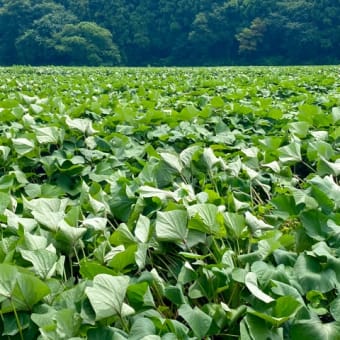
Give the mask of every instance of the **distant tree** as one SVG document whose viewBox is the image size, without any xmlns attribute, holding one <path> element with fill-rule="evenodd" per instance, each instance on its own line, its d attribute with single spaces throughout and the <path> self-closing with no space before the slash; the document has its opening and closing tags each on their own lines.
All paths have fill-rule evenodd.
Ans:
<svg viewBox="0 0 340 340">
<path fill-rule="evenodd" d="M 76 23 L 77 19 L 75 15 L 65 9 L 63 6 L 52 3 L 48 3 L 43 6 L 45 10 L 42 17 L 34 21 L 30 29 L 26 30 L 22 35 L 17 38 L 15 44 L 17 51 L 18 59 L 19 63 L 35 65 L 48 64 L 58 64 L 57 55 L 55 48 L 55 41 L 54 37 L 57 33 L 62 31 L 63 27 L 67 24 Z M 35 10 L 42 10 L 41 6 L 36 6 Z"/>
<path fill-rule="evenodd" d="M 17 51 L 15 46 L 15 42 L 18 37 L 28 28 L 33 19 L 32 15 L 31 2 L 28 0 L 3 0 L 0 9 L 0 63 L 7 65 L 17 63 Z"/>
<path fill-rule="evenodd" d="M 236 39 L 238 40 L 239 44 L 239 54 L 252 55 L 256 54 L 256 52 L 260 52 L 259 47 L 263 39 L 264 34 L 266 30 L 266 22 L 259 18 L 255 18 L 251 23 L 250 27 L 243 28 L 241 32 L 236 35 Z"/>
<path fill-rule="evenodd" d="M 236 39 L 235 38 L 235 30 L 240 19 L 239 7 L 237 1 L 230 1 L 228 2 L 212 2 L 211 7 L 206 8 L 197 14 L 192 24 L 192 29 L 188 36 L 196 52 L 197 57 L 202 56 L 204 60 L 214 60 L 220 63 L 223 62 L 230 62 L 235 52 Z"/>
<path fill-rule="evenodd" d="M 116 45 L 112 42 L 112 34 L 107 29 L 103 28 L 92 22 L 81 22 L 77 24 L 68 24 L 63 27 L 62 31 L 54 35 L 56 42 L 55 48 L 61 58 L 60 60 L 63 64 L 74 65 L 88 65 L 92 66 L 103 65 L 116 65 L 120 64 L 120 55 L 119 50 Z"/>
<path fill-rule="evenodd" d="M 116 64 L 120 62 L 129 65 L 205 65 L 251 63 L 273 64 L 332 63 L 340 63 L 340 11 L 339 0 L 203 0 L 0 0 L 0 65 L 7 65 L 19 63 L 36 65 L 43 64 Z"/>
</svg>

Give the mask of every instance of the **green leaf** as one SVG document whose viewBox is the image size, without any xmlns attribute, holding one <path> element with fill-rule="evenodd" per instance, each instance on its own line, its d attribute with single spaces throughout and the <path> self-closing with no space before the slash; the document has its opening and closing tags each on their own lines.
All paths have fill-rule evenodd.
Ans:
<svg viewBox="0 0 340 340">
<path fill-rule="evenodd" d="M 34 142 L 29 140 L 26 138 L 15 138 L 17 139 L 12 139 L 14 150 L 20 155 L 24 155 L 34 150 L 35 146 Z"/>
<path fill-rule="evenodd" d="M 217 96 L 213 97 L 210 101 L 210 103 L 213 107 L 217 108 L 220 108 L 224 106 L 225 104 L 222 98 Z"/>
<path fill-rule="evenodd" d="M 278 151 L 279 159 L 281 163 L 286 165 L 291 165 L 301 161 L 302 160 L 301 155 L 301 144 L 297 142 L 294 142 L 286 146 L 279 148 Z"/>
<path fill-rule="evenodd" d="M 178 311 L 179 315 L 184 319 L 193 331 L 195 335 L 196 336 L 200 339 L 204 338 L 207 334 L 209 330 L 212 323 L 212 318 L 208 315 L 206 314 L 197 307 L 196 306 L 193 310 L 189 305 L 185 304 L 178 309 Z"/>
<path fill-rule="evenodd" d="M 259 219 L 253 215 L 248 211 L 245 214 L 245 220 L 247 224 L 250 228 L 253 234 L 263 230 L 270 230 L 274 228 L 274 227 L 270 225 Z"/>
<path fill-rule="evenodd" d="M 178 285 L 176 286 L 169 286 L 165 288 L 165 296 L 168 300 L 177 305 L 181 305 L 186 303 L 186 300 L 182 290 L 180 286 Z"/>
<path fill-rule="evenodd" d="M 57 261 L 57 255 L 46 249 L 30 250 L 25 250 L 21 249 L 20 252 L 23 258 L 32 263 L 35 273 L 43 279 L 51 278 L 54 274 L 56 269 Z"/>
<path fill-rule="evenodd" d="M 118 276 L 116 277 L 105 274 L 99 274 L 94 278 L 93 283 L 93 287 L 87 287 L 85 290 L 86 295 L 87 295 L 94 310 L 96 315 L 96 320 L 100 320 L 116 315 L 124 316 L 126 309 L 123 302 L 125 297 L 126 291 L 128 287 L 130 279 L 126 276 Z M 131 313 L 135 312 L 130 307 L 127 313 Z"/>
<path fill-rule="evenodd" d="M 20 334 L 20 333 L 17 320 L 16 321 L 15 315 L 11 314 L 4 314 L 2 317 L 3 324 L 4 328 L 3 329 L 2 336 L 8 336 L 12 338 L 13 339 L 17 338 L 16 335 Z M 17 313 L 21 329 L 22 330 L 28 330 L 26 329 L 33 326 L 33 325 L 30 321 L 30 315 L 27 313 L 18 312 L 20 313 Z M 32 332 L 37 337 L 36 330 Z M 24 338 L 27 334 L 29 336 L 26 332 L 22 332 L 24 333 Z"/>
<path fill-rule="evenodd" d="M 246 226 L 246 221 L 243 215 L 242 215 L 235 213 L 228 212 L 224 213 L 224 219 L 230 233 L 231 231 L 237 239 L 240 238 Z"/>
<path fill-rule="evenodd" d="M 166 152 L 162 152 L 164 153 L 160 153 L 160 155 L 165 162 L 171 167 L 176 170 L 179 174 L 181 174 L 183 170 L 183 166 L 179 156 L 175 154 L 173 154 Z"/>
<path fill-rule="evenodd" d="M 327 176 L 323 178 L 319 176 L 314 176 L 310 181 L 313 185 L 317 186 L 321 191 L 327 195 L 327 197 L 334 201 L 336 208 L 340 208 L 340 186 L 336 183 L 335 182 L 333 177 L 331 176 Z"/>
<path fill-rule="evenodd" d="M 188 212 L 190 219 L 189 224 L 189 228 L 193 229 L 210 234 L 218 234 L 220 231 L 220 226 L 219 222 L 217 218 L 219 214 L 217 206 L 212 204 L 197 204 L 188 207 Z"/>
<path fill-rule="evenodd" d="M 135 255 L 138 246 L 136 244 L 128 246 L 125 250 L 124 250 L 118 253 L 108 262 L 108 266 L 120 272 L 128 266 L 135 263 Z"/>
<path fill-rule="evenodd" d="M 308 133 L 310 126 L 310 124 L 304 121 L 300 122 L 297 122 L 289 123 L 288 126 L 290 132 L 294 135 L 302 139 L 306 137 Z"/>
<path fill-rule="evenodd" d="M 248 289 L 252 294 L 253 295 L 260 300 L 266 303 L 270 303 L 274 301 L 274 299 L 270 296 L 266 294 L 258 287 L 257 278 L 256 274 L 252 272 L 250 272 L 246 274 L 245 280 L 245 284 Z"/>
<path fill-rule="evenodd" d="M 137 221 L 134 233 L 139 242 L 145 243 L 148 242 L 150 235 L 150 219 L 142 215 L 140 215 Z"/>
<path fill-rule="evenodd" d="M 315 258 L 311 256 L 305 254 L 301 254 L 298 258 L 294 267 L 294 272 L 297 278 L 299 283 L 302 287 L 305 293 L 312 290 L 320 291 L 321 293 L 325 293 L 330 291 L 335 288 L 338 284 L 337 278 L 334 271 L 330 268 L 323 268 L 322 264 Z"/>
<path fill-rule="evenodd" d="M 9 194 L 1 192 L 0 193 L 0 215 L 4 213 L 8 206 L 11 202 L 11 198 Z"/>
<path fill-rule="evenodd" d="M 318 210 L 309 210 L 301 213 L 300 216 L 301 222 L 305 230 L 307 235 L 313 239 L 319 241 L 325 240 L 327 238 L 328 234 L 328 230 L 327 223 L 328 217 Z"/>
<path fill-rule="evenodd" d="M 57 231 L 61 222 L 63 221 L 64 217 L 64 213 L 62 212 L 47 212 L 41 213 L 33 210 L 32 214 L 36 221 L 47 228 L 52 231 Z"/>
<path fill-rule="evenodd" d="M 334 163 L 326 160 L 324 157 L 320 157 L 320 158 L 317 164 L 317 173 L 321 176 L 327 175 L 331 174 L 335 176 L 339 176 L 340 174 L 340 159 L 337 159 Z"/>
<path fill-rule="evenodd" d="M 340 297 L 338 296 L 331 302 L 330 307 L 330 312 L 335 321 L 340 321 Z"/>
<path fill-rule="evenodd" d="M 220 159 L 216 157 L 212 149 L 210 148 L 205 148 L 203 152 L 203 159 L 208 169 L 208 170 L 212 170 L 214 166 L 220 163 Z"/>
<path fill-rule="evenodd" d="M 128 289 L 127 290 L 127 297 L 130 305 L 138 311 L 138 310 L 143 309 L 146 307 L 154 307 L 155 305 L 154 299 L 149 286 L 149 283 L 145 282 L 140 282 L 138 283 L 129 285 Z"/>
<path fill-rule="evenodd" d="M 294 323 L 291 328 L 290 336 L 291 340 L 312 339 L 316 339 L 335 340 L 339 339 L 340 329 L 340 322 L 336 321 L 335 322 L 323 323 L 317 319 L 310 320 L 299 320 Z"/>
<path fill-rule="evenodd" d="M 35 304 L 42 300 L 42 298 L 49 294 L 50 290 L 48 286 L 43 282 L 37 278 L 30 274 L 21 273 L 17 276 L 16 280 L 17 286 L 16 284 L 15 288 L 12 293 L 12 298 L 14 299 L 17 310 L 21 310 L 30 311 Z M 9 310 L 12 310 L 12 306 L 9 306 Z"/>
<path fill-rule="evenodd" d="M 132 325 L 131 329 L 130 330 L 129 340 L 139 340 L 144 338 L 145 336 L 145 339 L 151 339 L 150 335 L 155 335 L 156 331 L 156 329 L 154 325 L 150 319 L 139 317 Z"/>
<path fill-rule="evenodd" d="M 317 106 L 309 104 L 302 104 L 299 108 L 299 112 L 298 117 L 299 121 L 304 121 L 310 123 L 308 124 L 313 124 L 315 117 L 320 113 L 321 109 Z"/>
<path fill-rule="evenodd" d="M 87 278 L 88 279 L 93 280 L 93 278 L 99 274 L 102 274 L 115 275 L 115 271 L 112 270 L 96 262 L 91 261 L 86 261 L 82 260 L 80 263 L 80 269 L 79 271 L 83 278 Z"/>
<path fill-rule="evenodd" d="M 62 339 L 72 339 L 72 337 L 77 335 L 79 334 L 79 330 L 81 326 L 82 321 L 80 315 L 73 310 L 69 309 L 62 309 L 64 310 L 60 310 L 55 314 L 54 319 L 57 325 L 56 330 L 57 335 Z"/>
<path fill-rule="evenodd" d="M 98 327 L 90 329 L 89 329 L 87 333 L 87 339 L 90 340 L 118 340 L 118 338 L 115 331 L 111 328 L 107 327 Z M 120 338 L 123 339 L 128 339 L 126 338 Z"/>
<path fill-rule="evenodd" d="M 333 123 L 335 124 L 336 123 L 340 120 L 340 107 L 333 107 L 332 110 Z"/>
<path fill-rule="evenodd" d="M 34 129 L 35 133 L 35 135 L 39 144 L 50 144 L 48 143 L 54 144 L 58 144 L 61 138 L 61 130 L 55 127 L 40 127 Z"/>
<path fill-rule="evenodd" d="M 0 264 L 0 297 L 10 298 L 12 295 L 12 293 L 16 284 L 17 277 L 19 276 L 18 268 L 14 266 L 9 264 Z"/>
<path fill-rule="evenodd" d="M 188 231 L 187 228 L 187 221 L 188 219 L 187 212 L 183 210 L 172 210 L 174 211 L 162 212 L 157 212 L 156 227 L 156 236 L 159 240 L 164 241 L 182 242 L 186 239 Z"/>
<path fill-rule="evenodd" d="M 281 328 L 273 328 L 271 324 L 260 318 L 256 316 L 252 315 L 247 315 L 241 322 L 240 326 L 241 340 L 255 340 L 259 339 L 282 340 L 283 338 L 283 333 Z"/>
<path fill-rule="evenodd" d="M 79 118 L 71 119 L 70 117 L 66 116 L 66 123 L 69 128 L 78 130 L 83 133 L 88 135 L 92 135 L 96 132 L 99 132 L 95 130 L 94 130 L 92 126 L 92 122 L 90 119 L 84 118 Z"/>
</svg>

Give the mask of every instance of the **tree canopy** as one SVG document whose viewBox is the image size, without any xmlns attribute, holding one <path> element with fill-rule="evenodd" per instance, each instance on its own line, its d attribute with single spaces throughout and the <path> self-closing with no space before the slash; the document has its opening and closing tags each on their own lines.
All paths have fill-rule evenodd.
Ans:
<svg viewBox="0 0 340 340">
<path fill-rule="evenodd" d="M 276 1 L 270 0 L 66 0 L 0 0 L 0 65 L 20 64 L 41 65 L 52 64 L 65 65 L 205 65 L 258 64 L 319 64 L 338 63 L 340 59 L 340 4 L 338 0 L 296 0 Z"/>
</svg>

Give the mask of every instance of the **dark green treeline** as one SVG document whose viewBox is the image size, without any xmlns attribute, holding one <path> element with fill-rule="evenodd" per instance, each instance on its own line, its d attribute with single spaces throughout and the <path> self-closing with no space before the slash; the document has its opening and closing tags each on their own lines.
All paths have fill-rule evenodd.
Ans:
<svg viewBox="0 0 340 340">
<path fill-rule="evenodd" d="M 0 0 L 0 65 L 20 64 L 41 65 L 178 65 L 225 65 L 258 64 L 270 65 L 279 64 L 334 64 L 340 62 L 340 0 L 301 0 L 295 1 L 255 0 L 63 0 Z"/>
</svg>

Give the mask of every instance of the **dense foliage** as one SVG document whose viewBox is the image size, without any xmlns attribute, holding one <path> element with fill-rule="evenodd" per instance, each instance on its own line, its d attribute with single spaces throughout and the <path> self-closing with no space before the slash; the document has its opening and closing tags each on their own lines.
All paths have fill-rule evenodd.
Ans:
<svg viewBox="0 0 340 340">
<path fill-rule="evenodd" d="M 337 64 L 340 59 L 340 5 L 338 0 L 297 0 L 293 1 L 255 0 L 78 0 L 0 0 L 0 64 L 63 65 L 171 65 L 279 64 Z"/>
<path fill-rule="evenodd" d="M 340 113 L 339 68 L 317 68 L 131 69 L 22 68 L 0 69 L 0 333 L 2 339 L 90 339 L 235 339 L 339 339 L 340 329 Z"/>
</svg>

